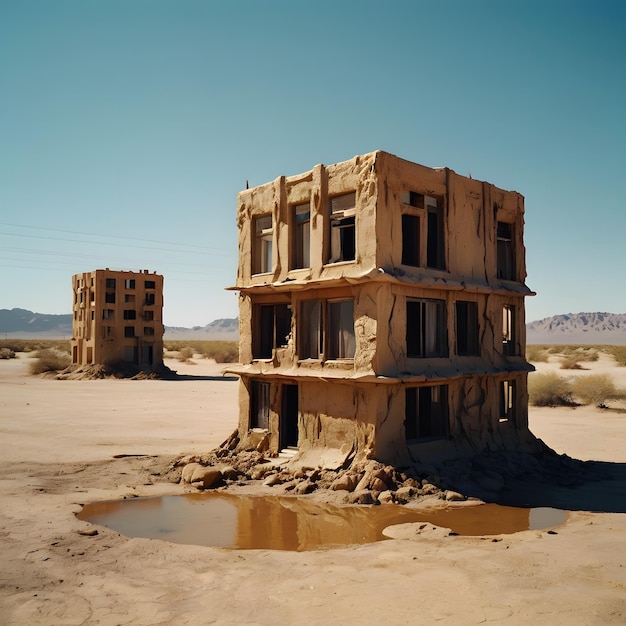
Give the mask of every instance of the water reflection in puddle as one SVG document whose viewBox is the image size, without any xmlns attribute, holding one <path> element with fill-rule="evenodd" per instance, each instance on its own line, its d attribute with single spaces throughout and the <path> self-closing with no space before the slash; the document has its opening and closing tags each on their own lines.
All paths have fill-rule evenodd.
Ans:
<svg viewBox="0 0 626 626">
<path fill-rule="evenodd" d="M 532 529 L 550 528 L 565 522 L 565 511 L 548 508 L 523 509 L 490 504 L 435 511 L 420 511 L 396 505 L 342 507 L 312 502 L 300 498 L 237 496 L 221 493 L 190 494 L 87 504 L 77 518 L 104 526 L 130 537 L 155 538 L 177 543 L 245 549 L 266 549 L 300 551 L 339 545 L 371 543 L 383 539 L 382 529 L 393 524 L 423 522 L 447 528 L 460 535 L 483 535 L 506 534 Z"/>
</svg>

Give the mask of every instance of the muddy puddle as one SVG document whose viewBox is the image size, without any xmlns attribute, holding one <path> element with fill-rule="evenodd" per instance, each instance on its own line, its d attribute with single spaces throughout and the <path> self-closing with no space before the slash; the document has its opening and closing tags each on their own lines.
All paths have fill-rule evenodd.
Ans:
<svg viewBox="0 0 626 626">
<path fill-rule="evenodd" d="M 508 534 L 526 530 L 551 528 L 565 522 L 566 512 L 557 509 L 545 508 L 526 509 L 495 505 L 468 506 L 444 510 L 419 511 L 396 505 L 342 507 L 286 497 L 237 496 L 223 493 L 190 494 L 87 504 L 77 518 L 107 527 L 127 536 L 160 539 L 176 543 L 242 549 L 264 549 L 300 551 L 344 545 L 370 543 L 384 539 L 383 530 L 390 525 L 414 522 L 423 522 L 446 528 L 457 534 L 474 536 Z"/>
</svg>

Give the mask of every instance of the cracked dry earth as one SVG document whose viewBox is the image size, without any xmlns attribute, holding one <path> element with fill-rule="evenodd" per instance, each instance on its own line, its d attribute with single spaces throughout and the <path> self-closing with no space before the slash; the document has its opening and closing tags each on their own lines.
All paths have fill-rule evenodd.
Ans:
<svg viewBox="0 0 626 626">
<path fill-rule="evenodd" d="M 171 481 L 168 467 L 179 454 L 203 454 L 219 445 L 231 433 L 236 420 L 237 382 L 216 380 L 154 381 L 58 381 L 28 377 L 26 356 L 0 364 L 0 624 L 59 624 L 361 624 L 463 624 L 488 623 L 623 624 L 626 616 L 626 521 L 619 490 L 612 490 L 608 514 L 576 509 L 556 532 L 530 531 L 495 537 L 460 537 L 428 524 L 405 524 L 391 532 L 396 538 L 371 544 L 305 552 L 231 550 L 130 538 L 76 519 L 81 503 L 129 497 L 183 493 L 191 488 Z M 577 458 L 594 458 L 622 467 L 626 422 L 622 416 L 588 408 L 532 411 L 531 426 L 550 446 Z M 212 376 L 220 367 L 200 362 L 185 366 L 189 375 Z"/>
</svg>

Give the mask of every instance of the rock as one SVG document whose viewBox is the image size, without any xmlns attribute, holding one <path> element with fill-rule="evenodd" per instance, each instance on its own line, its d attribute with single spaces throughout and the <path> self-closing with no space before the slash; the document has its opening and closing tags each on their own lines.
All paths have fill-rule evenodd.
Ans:
<svg viewBox="0 0 626 626">
<path fill-rule="evenodd" d="M 203 467 L 201 466 L 194 471 L 191 480 L 191 484 L 197 488 L 202 489 L 207 489 L 213 487 L 221 481 L 222 477 L 221 472 L 214 467 Z"/>
<path fill-rule="evenodd" d="M 280 477 L 277 473 L 273 473 L 266 477 L 264 481 L 263 480 L 263 485 L 268 486 L 273 486 L 281 483 L 281 481 Z"/>
<path fill-rule="evenodd" d="M 444 494 L 444 499 L 447 501 L 465 501 L 466 497 L 462 494 L 458 492 L 450 490 L 446 490 Z"/>
<path fill-rule="evenodd" d="M 361 490 L 351 493 L 347 494 L 346 498 L 346 502 L 350 504 L 360 504 L 365 505 L 374 504 L 375 500 L 372 494 L 369 490 Z"/>
<path fill-rule="evenodd" d="M 224 479 L 233 480 L 238 480 L 240 473 L 231 465 L 224 465 L 218 467 Z"/>
<path fill-rule="evenodd" d="M 345 473 L 337 478 L 329 487 L 333 490 L 343 490 L 351 492 L 355 489 L 356 483 L 356 479 L 354 475 L 349 473 Z"/>
<path fill-rule="evenodd" d="M 411 500 L 411 499 L 416 493 L 416 488 L 409 486 L 405 486 L 399 488 L 395 493 L 395 497 L 396 501 L 402 503 L 406 503 Z"/>
<path fill-rule="evenodd" d="M 383 504 L 387 504 L 395 502 L 394 501 L 394 499 L 393 492 L 389 490 L 385 490 L 380 493 L 378 497 L 379 502 Z"/>
<path fill-rule="evenodd" d="M 387 485 L 384 481 L 379 478 L 373 478 L 370 483 L 370 487 L 373 491 L 377 491 L 380 492 L 388 490 L 388 486 Z"/>
<path fill-rule="evenodd" d="M 422 493 L 425 495 L 430 495 L 438 493 L 439 491 L 438 487 L 428 482 L 424 482 L 422 486 Z"/>
<path fill-rule="evenodd" d="M 310 493 L 316 489 L 316 485 L 307 479 L 307 480 L 303 481 L 296 486 L 294 490 L 296 494 L 305 494 Z"/>
<path fill-rule="evenodd" d="M 181 480 L 185 483 L 192 483 L 192 477 L 194 473 L 198 468 L 204 467 L 198 463 L 194 462 L 186 465 L 183 468 L 181 476 Z"/>
</svg>

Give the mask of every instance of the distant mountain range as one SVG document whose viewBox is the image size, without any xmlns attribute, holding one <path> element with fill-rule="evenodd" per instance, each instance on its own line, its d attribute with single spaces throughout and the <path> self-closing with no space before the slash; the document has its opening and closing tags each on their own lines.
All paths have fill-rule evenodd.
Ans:
<svg viewBox="0 0 626 626">
<path fill-rule="evenodd" d="M 595 312 L 591 313 L 563 314 L 550 317 L 527 324 L 527 344 L 601 344 L 626 345 L 626 314 L 619 314 Z M 72 314 L 52 315 L 36 313 L 23 309 L 0 309 L 0 338 L 70 338 L 72 333 Z M 191 328 L 165 326 L 165 340 L 218 340 L 237 341 L 239 337 L 238 319 L 234 318 L 216 320 L 204 326 L 195 326 Z"/>
<path fill-rule="evenodd" d="M 0 309 L 0 339 L 7 338 L 38 338 L 53 339 L 72 338 L 72 314 L 51 315 L 38 313 L 23 309 L 16 308 L 12 309 Z M 192 328 L 175 327 L 165 326 L 164 339 L 169 340 L 215 340 L 238 341 L 239 337 L 238 319 L 218 319 L 204 326 L 196 326 Z"/>
</svg>

